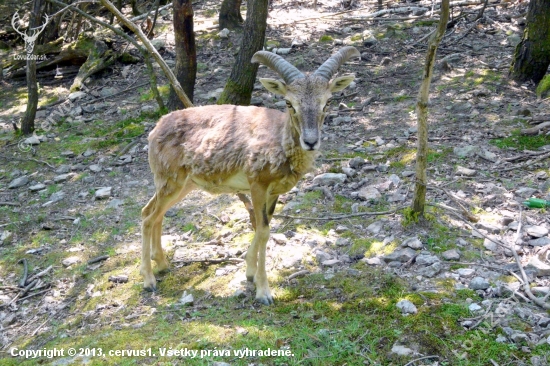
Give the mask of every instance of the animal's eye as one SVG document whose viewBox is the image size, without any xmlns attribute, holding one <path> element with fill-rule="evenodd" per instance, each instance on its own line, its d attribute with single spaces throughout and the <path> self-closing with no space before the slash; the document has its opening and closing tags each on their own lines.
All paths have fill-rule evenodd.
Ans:
<svg viewBox="0 0 550 366">
<path fill-rule="evenodd" d="M 332 101 L 331 99 L 328 99 L 326 102 L 325 106 L 323 110 L 325 112 L 327 111 Z"/>
<path fill-rule="evenodd" d="M 286 105 L 289 110 L 293 112 L 295 112 L 295 110 L 290 101 L 286 100 Z"/>
</svg>

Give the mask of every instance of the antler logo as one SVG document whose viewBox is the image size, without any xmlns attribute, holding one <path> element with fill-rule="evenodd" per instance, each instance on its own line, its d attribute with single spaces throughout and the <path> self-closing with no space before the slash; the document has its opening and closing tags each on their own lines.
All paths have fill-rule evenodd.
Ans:
<svg viewBox="0 0 550 366">
<path fill-rule="evenodd" d="M 25 32 L 20 31 L 17 25 L 20 21 L 20 18 L 18 12 L 15 12 L 12 18 L 11 24 L 14 30 L 22 36 L 25 42 L 27 54 L 32 54 L 34 48 L 35 42 L 38 37 L 45 28 L 49 21 L 49 17 L 46 13 L 45 18 L 45 23 L 39 27 L 33 28 L 29 28 L 27 31 L 31 33 L 30 35 Z"/>
</svg>

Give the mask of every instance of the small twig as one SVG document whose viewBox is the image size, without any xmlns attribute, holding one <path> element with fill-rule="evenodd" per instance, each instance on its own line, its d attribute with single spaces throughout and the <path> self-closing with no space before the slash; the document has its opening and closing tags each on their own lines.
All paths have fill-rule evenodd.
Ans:
<svg viewBox="0 0 550 366">
<path fill-rule="evenodd" d="M 132 141 L 123 148 L 111 161 L 111 165 L 115 163 L 118 158 L 123 155 L 139 142 L 140 137 L 141 139 L 141 134 L 140 136 L 138 136 Z"/>
<path fill-rule="evenodd" d="M 527 276 L 521 264 L 520 258 L 516 252 L 514 247 L 517 242 L 521 237 L 522 223 L 523 212 L 523 208 L 520 206 L 519 222 L 517 231 L 516 240 L 510 244 L 510 249 L 518 265 L 523 280 L 522 283 L 524 291 L 531 300 L 537 305 L 545 309 L 550 309 L 550 305 L 543 302 L 532 293 L 529 286 L 529 281 Z"/>
<path fill-rule="evenodd" d="M 87 263 L 88 265 L 92 264 L 109 259 L 111 257 L 107 255 L 103 255 L 89 260 Z"/>
<path fill-rule="evenodd" d="M 429 355 L 431 356 L 426 356 L 419 358 L 413 360 L 404 365 L 405 366 L 410 366 L 414 364 L 416 362 L 421 360 L 435 358 L 439 358 L 439 356 L 435 355 Z"/>
<path fill-rule="evenodd" d="M 28 264 L 26 259 L 24 258 L 18 262 L 23 264 L 24 268 L 23 276 L 19 282 L 19 287 L 23 288 L 25 287 L 27 283 L 28 273 Z"/>
<path fill-rule="evenodd" d="M 527 161 L 507 168 L 501 168 L 497 167 L 491 170 L 493 172 L 497 172 L 497 173 L 510 171 L 513 170 L 522 168 L 526 166 L 530 166 L 531 167 L 534 162 L 542 160 L 546 158 L 550 157 L 550 152 L 548 152 L 544 154 L 539 156 L 538 157 Z"/>
<path fill-rule="evenodd" d="M 44 276 L 45 275 L 54 268 L 53 267 L 51 264 L 50 266 L 45 269 L 42 271 L 32 276 L 28 279 L 28 282 L 30 282 L 34 280 Z"/>
<path fill-rule="evenodd" d="M 373 216 L 391 214 L 396 212 L 409 206 L 400 206 L 391 210 L 380 212 L 363 212 L 351 214 L 334 216 L 320 217 L 314 217 L 298 216 L 278 214 L 272 216 L 274 217 L 279 218 L 293 219 L 308 220 L 321 220 L 319 221 L 328 220 L 338 220 L 348 218 L 366 216 Z"/>
<path fill-rule="evenodd" d="M 42 291 L 36 292 L 31 294 L 26 296 L 27 297 L 20 298 L 19 301 L 22 301 L 35 296 L 40 295 L 47 292 L 51 291 L 51 289 L 47 289 Z"/>
<path fill-rule="evenodd" d="M 300 277 L 306 275 L 310 273 L 310 271 L 306 270 L 302 270 L 297 272 L 296 272 L 288 276 L 287 279 L 289 281 L 295 278 Z"/>
<path fill-rule="evenodd" d="M 189 260 L 185 260 L 173 261 L 173 263 L 184 263 L 188 264 L 193 263 L 200 263 L 217 264 L 227 262 L 244 262 L 244 260 L 240 258 L 228 257 L 229 258 L 213 259 L 199 259 L 195 260 L 193 259 Z"/>
<path fill-rule="evenodd" d="M 17 202 L 4 202 L 0 201 L 0 206 L 12 206 L 16 207 L 21 206 L 21 204 Z"/>
</svg>

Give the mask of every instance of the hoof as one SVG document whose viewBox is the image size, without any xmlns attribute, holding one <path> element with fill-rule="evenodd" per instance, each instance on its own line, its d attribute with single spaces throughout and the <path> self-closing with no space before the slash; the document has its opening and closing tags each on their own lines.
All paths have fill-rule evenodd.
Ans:
<svg viewBox="0 0 550 366">
<path fill-rule="evenodd" d="M 267 306 L 271 305 L 275 302 L 274 301 L 271 295 L 266 295 L 268 296 L 257 296 L 255 300 L 260 303 Z"/>
<path fill-rule="evenodd" d="M 157 288 L 156 282 L 157 282 L 155 277 L 152 273 L 149 275 L 144 275 L 144 289 L 148 291 L 155 291 Z"/>
<path fill-rule="evenodd" d="M 170 268 L 168 261 L 165 260 L 164 262 L 157 262 L 157 266 L 156 267 L 157 271 L 162 273 L 167 272 L 171 269 Z"/>
</svg>

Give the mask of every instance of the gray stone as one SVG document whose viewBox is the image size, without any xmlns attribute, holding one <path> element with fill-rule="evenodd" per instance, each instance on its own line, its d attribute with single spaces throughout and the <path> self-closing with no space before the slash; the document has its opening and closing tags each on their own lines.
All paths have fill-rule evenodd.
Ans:
<svg viewBox="0 0 550 366">
<path fill-rule="evenodd" d="M 194 298 L 192 294 L 188 294 L 185 290 L 182 296 L 179 301 L 179 303 L 183 305 L 187 305 L 192 306 L 194 302 Z"/>
<path fill-rule="evenodd" d="M 527 233 L 528 234 L 533 237 L 538 238 L 544 237 L 544 236 L 548 235 L 549 231 L 548 229 L 542 226 L 532 225 L 534 226 L 526 226 L 525 229 Z"/>
<path fill-rule="evenodd" d="M 141 112 L 154 112 L 156 110 L 155 106 L 147 104 L 148 105 L 144 105 L 140 107 Z"/>
<path fill-rule="evenodd" d="M 8 186 L 9 189 L 13 189 L 18 188 L 24 186 L 29 183 L 29 179 L 28 176 L 25 175 L 12 180 Z"/>
<path fill-rule="evenodd" d="M 515 342 L 516 343 L 529 342 L 529 338 L 525 333 L 517 332 L 515 333 L 514 333 L 510 336 L 511 340 Z"/>
<path fill-rule="evenodd" d="M 495 162 L 498 161 L 498 158 L 496 154 L 489 151 L 485 149 L 481 149 L 481 150 L 477 152 L 477 155 L 482 158 L 491 162 Z"/>
<path fill-rule="evenodd" d="M 365 166 L 366 162 L 362 157 L 355 157 L 351 159 L 348 164 L 350 168 L 355 169 L 360 169 L 364 164 Z"/>
<path fill-rule="evenodd" d="M 382 263 L 381 259 L 377 257 L 372 257 L 374 258 L 365 258 L 361 261 L 364 261 L 366 264 L 374 266 L 381 265 Z"/>
<path fill-rule="evenodd" d="M 113 199 L 112 202 L 111 200 L 107 206 L 109 208 L 117 208 L 125 203 L 123 201 L 119 199 Z"/>
<path fill-rule="evenodd" d="M 29 190 L 33 192 L 42 190 L 43 189 L 47 187 L 44 184 L 40 183 L 37 184 L 33 185 L 29 187 Z"/>
<path fill-rule="evenodd" d="M 315 255 L 318 263 L 321 263 L 328 260 L 332 258 L 333 257 L 329 254 L 319 249 L 315 251 Z"/>
<path fill-rule="evenodd" d="M 68 99 L 72 102 L 74 102 L 79 99 L 82 99 L 88 96 L 87 95 L 85 92 L 79 91 L 75 91 L 77 92 L 70 93 L 68 97 Z"/>
<path fill-rule="evenodd" d="M 444 259 L 449 261 L 454 260 L 459 260 L 460 258 L 460 253 L 455 249 L 451 249 L 446 251 L 441 254 Z"/>
<path fill-rule="evenodd" d="M 491 251 L 494 252 L 499 252 L 500 248 L 496 243 L 486 238 L 485 237 L 483 245 L 486 249 Z M 494 235 L 490 235 L 487 237 L 495 240 L 498 240 L 498 237 Z"/>
<path fill-rule="evenodd" d="M 429 265 L 439 262 L 439 258 L 437 256 L 428 254 L 421 254 L 417 256 L 415 262 L 419 265 Z"/>
<path fill-rule="evenodd" d="M 60 201 L 65 197 L 65 192 L 61 191 L 60 191 L 53 193 L 50 197 L 50 201 L 53 203 Z"/>
<path fill-rule="evenodd" d="M 407 262 L 413 258 L 416 254 L 416 251 L 410 248 L 401 248 L 403 249 L 398 249 L 393 252 L 392 253 L 387 255 L 383 258 L 385 262 L 399 261 L 400 262 Z"/>
<path fill-rule="evenodd" d="M 32 135 L 24 140 L 24 144 L 29 145 L 38 145 L 40 144 L 40 140 L 37 135 Z"/>
<path fill-rule="evenodd" d="M 411 301 L 407 300 L 400 300 L 396 305 L 396 306 L 400 311 L 401 309 L 402 314 L 416 314 L 418 311 L 416 307 Z"/>
<path fill-rule="evenodd" d="M 541 237 L 536 239 L 530 240 L 529 239 L 528 244 L 532 246 L 543 246 L 550 245 L 550 238 L 548 237 Z"/>
<path fill-rule="evenodd" d="M 101 96 L 102 97 L 108 97 L 116 94 L 117 92 L 118 94 L 118 89 L 113 87 L 105 87 L 101 89 L 99 93 Z"/>
<path fill-rule="evenodd" d="M 2 245 L 9 244 L 11 241 L 13 237 L 13 234 L 9 231 L 3 231 L 0 235 L 0 245 Z"/>
<path fill-rule="evenodd" d="M 95 151 L 91 149 L 87 149 L 82 155 L 85 157 L 88 157 L 96 153 L 95 152 Z"/>
<path fill-rule="evenodd" d="M 341 183 L 344 183 L 347 177 L 346 174 L 338 173 L 322 173 L 324 174 L 317 175 L 313 180 L 313 184 L 315 184 L 323 186 L 330 186 Z"/>
<path fill-rule="evenodd" d="M 367 226 L 366 230 L 370 232 L 375 235 L 379 233 L 382 229 L 384 225 L 384 222 L 382 221 L 376 221 Z"/>
<path fill-rule="evenodd" d="M 234 292 L 233 297 L 240 298 L 244 298 L 246 297 L 246 293 L 241 289 L 238 289 Z"/>
<path fill-rule="evenodd" d="M 55 176 L 53 179 L 54 183 L 60 183 L 65 181 L 69 179 L 70 175 L 71 174 L 60 174 L 62 175 Z"/>
<path fill-rule="evenodd" d="M 406 170 L 407 171 L 404 171 L 400 174 L 404 177 L 408 177 L 416 175 L 414 171 L 410 171 Z"/>
<path fill-rule="evenodd" d="M 95 193 L 95 198 L 98 199 L 103 199 L 107 198 L 111 196 L 112 187 L 100 187 Z"/>
<path fill-rule="evenodd" d="M 476 226 L 478 228 L 483 229 L 491 233 L 496 234 L 500 232 L 501 231 L 501 227 L 491 223 L 480 221 L 482 222 L 477 223 Z"/>
<path fill-rule="evenodd" d="M 415 354 L 416 352 L 413 350 L 409 348 L 402 345 L 396 344 L 395 344 L 392 346 L 391 353 L 396 355 L 399 356 L 410 356 Z"/>
<path fill-rule="evenodd" d="M 324 266 L 331 267 L 343 263 L 340 260 L 336 259 L 328 259 L 330 260 L 326 260 L 321 263 Z"/>
<path fill-rule="evenodd" d="M 351 178 L 352 177 L 355 175 L 356 175 L 356 170 L 347 167 L 343 167 L 342 170 L 345 175 L 346 173 L 346 176 Z"/>
<path fill-rule="evenodd" d="M 60 165 L 55 171 L 55 173 L 60 174 L 65 174 L 70 172 L 70 166 L 68 165 Z"/>
<path fill-rule="evenodd" d="M 536 191 L 537 193 L 537 189 L 529 187 L 519 187 L 515 192 L 516 195 L 523 198 L 530 198 Z"/>
<path fill-rule="evenodd" d="M 89 166 L 89 170 L 95 173 L 101 172 L 102 171 L 102 167 L 100 165 L 96 164 L 93 164 Z"/>
<path fill-rule="evenodd" d="M 524 268 L 533 270 L 536 274 L 538 276 L 550 276 L 550 265 L 541 261 L 538 257 L 534 256 L 529 260 L 529 261 L 526 267 Z"/>
<path fill-rule="evenodd" d="M 62 261 L 62 265 L 66 267 L 69 267 L 74 264 L 79 263 L 82 261 L 80 257 L 76 256 L 70 256 Z"/>
<path fill-rule="evenodd" d="M 442 268 L 440 262 L 436 262 L 431 265 L 418 269 L 417 272 L 418 274 L 428 278 L 431 278 L 435 276 L 440 273 Z"/>
<path fill-rule="evenodd" d="M 165 40 L 161 38 L 156 38 L 150 41 L 153 46 L 157 51 L 164 48 L 165 46 Z"/>
<path fill-rule="evenodd" d="M 476 277 L 475 277 L 470 281 L 469 288 L 473 290 L 484 290 L 490 287 L 490 285 L 488 281 L 482 277 L 478 277 L 480 276 Z"/>
<path fill-rule="evenodd" d="M 372 201 L 376 201 L 381 198 L 381 194 L 375 187 L 369 186 L 370 187 L 365 187 L 358 191 L 358 197 L 362 198 L 363 200 Z"/>
<path fill-rule="evenodd" d="M 401 181 L 401 179 L 395 174 L 391 174 L 388 179 L 392 184 L 393 187 L 397 187 Z"/>
<path fill-rule="evenodd" d="M 471 303 L 473 304 L 470 304 L 468 308 L 469 308 L 469 310 L 473 313 L 477 312 L 483 309 L 481 306 L 475 303 Z"/>
<path fill-rule="evenodd" d="M 471 176 L 469 177 L 474 176 L 477 174 L 477 171 L 473 169 L 465 168 L 467 167 L 457 166 L 456 169 L 456 174 L 458 175 Z"/>
<path fill-rule="evenodd" d="M 480 150 L 479 146 L 475 146 L 469 145 L 468 146 L 460 147 L 456 147 L 453 149 L 453 153 L 459 157 L 462 158 L 471 157 L 475 155 Z"/>
<path fill-rule="evenodd" d="M 376 146 L 380 146 L 385 144 L 385 142 L 380 136 L 376 136 L 374 139 L 376 144 L 378 145 Z"/>
<path fill-rule="evenodd" d="M 59 154 L 62 156 L 69 158 L 71 158 L 75 156 L 74 152 L 70 150 L 65 150 L 67 151 L 63 151 Z"/>
<path fill-rule="evenodd" d="M 405 239 L 401 245 L 404 247 L 408 247 L 414 249 L 422 249 L 423 247 L 423 243 L 416 237 L 413 237 Z"/>
<path fill-rule="evenodd" d="M 461 268 L 457 270 L 457 273 L 462 277 L 468 277 L 472 276 L 475 272 L 475 269 L 467 268 Z"/>
</svg>

